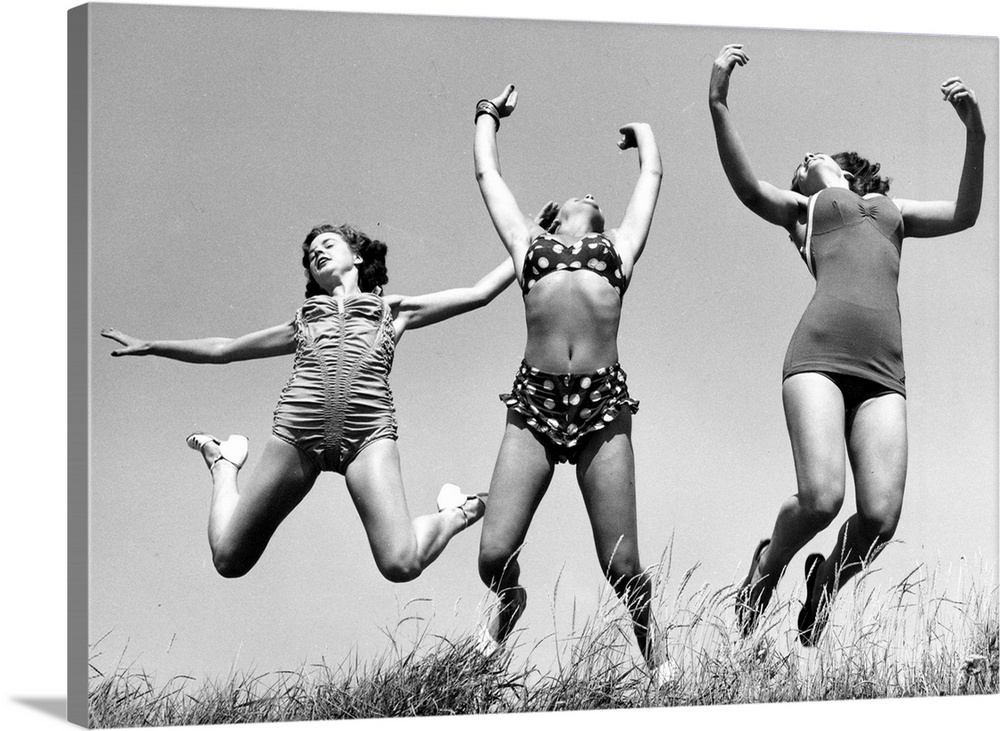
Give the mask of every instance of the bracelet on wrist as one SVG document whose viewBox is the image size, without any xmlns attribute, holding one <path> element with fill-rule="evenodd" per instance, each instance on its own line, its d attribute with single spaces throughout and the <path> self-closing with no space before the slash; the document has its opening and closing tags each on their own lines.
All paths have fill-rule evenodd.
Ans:
<svg viewBox="0 0 1000 731">
<path fill-rule="evenodd" d="M 497 131 L 500 127 L 500 116 L 499 111 L 490 99 L 482 99 L 477 103 L 474 121 L 478 122 L 478 118 L 483 114 L 486 114 L 492 117 L 496 123 Z"/>
</svg>

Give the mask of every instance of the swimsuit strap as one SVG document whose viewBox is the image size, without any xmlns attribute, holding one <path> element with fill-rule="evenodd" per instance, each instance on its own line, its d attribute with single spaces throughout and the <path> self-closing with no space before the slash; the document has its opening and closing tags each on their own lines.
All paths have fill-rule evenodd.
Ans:
<svg viewBox="0 0 1000 731">
<path fill-rule="evenodd" d="M 811 248 L 811 243 L 813 228 L 814 209 L 819 193 L 817 193 L 809 198 L 807 208 L 807 221 L 804 246 L 803 245 L 802 255 L 811 275 L 815 278 L 815 271 Z"/>
<path fill-rule="evenodd" d="M 814 260 L 812 254 L 811 243 L 813 231 L 814 209 L 821 190 L 809 198 L 807 206 L 807 221 L 805 237 L 805 242 L 800 252 L 811 274 L 815 278 Z M 871 193 L 860 197 L 864 200 L 879 196 L 884 197 L 888 197 L 883 194 L 875 193 Z"/>
</svg>

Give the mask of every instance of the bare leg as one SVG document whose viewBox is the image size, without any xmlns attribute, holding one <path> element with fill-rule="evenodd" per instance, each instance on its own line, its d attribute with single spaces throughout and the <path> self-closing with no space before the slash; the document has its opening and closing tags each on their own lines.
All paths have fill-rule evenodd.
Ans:
<svg viewBox="0 0 1000 731">
<path fill-rule="evenodd" d="M 640 650 L 649 665 L 654 668 L 665 660 L 665 656 L 655 652 L 651 622 L 652 579 L 641 566 L 638 548 L 635 485 L 634 456 L 631 441 L 632 413 L 626 408 L 622 408 L 616 420 L 588 437 L 582 448 L 577 465 L 577 477 L 590 521 L 600 566 L 611 586 L 629 611 Z"/>
<path fill-rule="evenodd" d="M 788 377 L 783 384 L 783 402 L 796 471 L 797 493 L 786 500 L 780 509 L 768 546 L 763 550 L 753 582 L 748 604 L 762 610 L 767 603 L 787 564 L 800 549 L 834 520 L 843 503 L 846 477 L 844 440 L 845 410 L 842 392 L 829 378 L 817 373 L 802 373 Z"/>
<path fill-rule="evenodd" d="M 201 451 L 211 469 L 213 488 L 208 530 L 214 565 L 220 574 L 230 578 L 243 576 L 256 564 L 278 526 L 312 488 L 318 474 L 317 468 L 296 448 L 270 435 L 261 457 L 242 491 L 238 486 L 238 468 L 226 460 L 215 461 L 220 449 L 216 443 L 207 443 Z"/>
<path fill-rule="evenodd" d="M 859 405 L 850 423 L 848 435 L 848 451 L 852 465 L 857 496 L 858 512 L 847 520 L 838 533 L 838 539 L 833 551 L 816 569 L 815 592 L 808 598 L 814 617 L 824 596 L 830 597 L 868 562 L 874 559 L 893 535 L 901 512 L 906 473 L 907 445 L 905 398 L 894 393 L 870 399 Z"/>
<path fill-rule="evenodd" d="M 519 583 L 520 570 L 517 557 L 534 514 L 550 483 L 554 470 L 554 459 L 531 431 L 522 416 L 513 411 L 508 411 L 506 428 L 491 481 L 489 507 L 484 520 L 479 553 L 479 573 L 483 581 L 501 600 L 495 627 L 490 628 L 491 639 L 502 644 L 513 629 L 525 606 L 526 595 Z"/>
<path fill-rule="evenodd" d="M 466 527 L 468 519 L 461 508 L 455 508 L 411 519 L 407 508 L 401 475 L 399 455 L 395 439 L 381 439 L 371 444 L 361 451 L 348 467 L 345 476 L 348 489 L 365 528 L 376 565 L 384 577 L 393 582 L 404 582 L 413 580 L 438 557 L 453 536 Z M 468 511 L 478 510 L 481 516 L 482 503 L 473 500 Z M 468 518 L 473 519 L 479 515 L 470 514 Z"/>
</svg>

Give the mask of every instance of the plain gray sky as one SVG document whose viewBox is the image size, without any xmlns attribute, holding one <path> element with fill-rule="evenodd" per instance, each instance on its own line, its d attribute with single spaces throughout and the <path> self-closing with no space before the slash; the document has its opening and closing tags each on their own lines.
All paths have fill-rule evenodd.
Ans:
<svg viewBox="0 0 1000 731">
<path fill-rule="evenodd" d="M 251 54 L 252 32 L 228 47 L 211 44 L 183 55 L 230 69 L 227 79 L 188 78 L 179 87 L 170 68 L 127 67 L 136 84 L 158 77 L 162 94 L 184 101 L 148 123 L 147 138 L 103 156 L 109 181 L 115 166 L 135 183 L 116 204 L 140 211 L 125 223 L 111 210 L 94 210 L 109 239 L 95 242 L 95 275 L 102 246 L 130 239 L 121 281 L 94 276 L 94 366 L 112 365 L 96 332 L 107 323 L 152 335 L 192 335 L 207 322 L 182 311 L 210 312 L 226 334 L 282 320 L 297 306 L 301 283 L 293 249 L 313 218 L 351 220 L 388 240 L 393 291 L 421 291 L 481 272 L 501 256 L 471 176 L 471 105 L 510 79 L 522 89 L 521 107 L 501 134 L 505 170 L 525 206 L 589 189 L 613 215 L 634 175 L 635 155 L 614 150 L 615 128 L 632 112 L 655 126 L 668 171 L 652 239 L 627 298 L 621 351 L 634 393 L 644 402 L 636 424 L 644 559 L 655 561 L 668 533 L 676 531 L 675 566 L 704 561 L 697 577 L 716 586 L 741 574 L 754 540 L 766 531 L 778 501 L 791 489 L 791 466 L 778 400 L 780 357 L 811 288 L 804 268 L 778 233 L 740 207 L 721 179 L 705 103 L 709 64 L 723 42 L 743 40 L 754 59 L 734 83 L 733 105 L 761 176 L 783 183 L 804 149 L 849 141 L 883 162 L 901 196 L 951 195 L 960 168 L 961 126 L 936 93 L 944 74 L 959 73 L 980 92 L 988 125 L 986 207 L 976 229 L 952 239 L 905 246 L 901 290 L 910 400 L 911 474 L 899 545 L 882 559 L 887 583 L 921 560 L 954 567 L 965 554 L 996 556 L 996 60 L 952 67 L 969 50 L 952 40 L 949 54 L 922 38 L 869 38 L 872 56 L 858 57 L 822 35 L 741 31 L 702 27 L 691 37 L 675 28 L 638 29 L 669 38 L 663 48 L 610 49 L 598 42 L 583 67 L 552 58 L 551 36 L 517 57 L 522 42 L 507 34 L 469 52 L 460 34 L 430 39 L 435 50 L 411 74 L 427 80 L 461 73 L 464 80 L 399 88 L 416 109 L 396 108 L 380 90 L 399 91 L 388 75 L 348 96 L 384 114 L 389 137 L 352 136 L 348 152 L 324 152 L 330 130 L 300 144 L 296 131 L 195 107 L 195 87 L 206 105 L 235 100 L 263 116 L 282 94 L 281 73 L 258 81 L 273 61 L 315 52 L 294 37 Z M 208 477 L 181 440 L 193 427 L 248 432 L 259 446 L 289 363 L 248 364 L 244 373 L 145 361 L 94 376 L 95 473 L 121 504 L 94 522 L 94 633 L 130 641 L 128 656 L 160 677 L 259 661 L 265 671 L 279 663 L 269 651 L 285 643 L 296 667 L 304 657 L 290 630 L 266 647 L 238 643 L 224 628 L 248 621 L 240 605 L 283 594 L 311 601 L 270 608 L 250 632 L 274 618 L 311 620 L 318 636 L 351 621 L 359 584 L 372 593 L 358 635 L 371 638 L 375 626 L 413 596 L 432 597 L 437 614 L 448 621 L 460 595 L 459 623 L 470 624 L 481 592 L 473 569 L 478 530 L 462 535 L 419 584 L 392 588 L 376 577 L 339 479 L 326 477 L 241 588 L 211 576 L 204 533 Z M 14 226 L 3 307 L 8 332 L 29 334 L 12 364 L 7 445 L 20 459 L 7 493 L 10 519 L 2 537 L 13 600 L 6 603 L 5 717 L 19 728 L 62 727 L 52 716 L 64 691 L 65 551 L 64 455 L 51 447 L 65 431 L 65 262 L 48 257 L 65 224 L 65 11 L 75 3 L 45 2 L 8 8 L 3 57 L 12 111 L 3 121 L 9 144 L 8 202 Z M 516 292 L 510 291 L 486 311 L 404 338 L 394 373 L 410 508 L 430 506 L 439 481 L 454 480 L 471 487 L 489 476 L 503 415 L 494 393 L 508 386 L 524 338 Z M 996 35 L 995 16 L 976 1 L 905 11 L 849 0 L 833 5 L 712 3 L 662 7 L 536 1 L 485 8 L 496 15 Z M 548 549 L 579 577 L 569 590 L 565 573 L 559 595 L 591 602 L 600 583 L 571 480 L 560 474 L 532 531 L 528 575 L 533 588 L 532 636 L 544 636 L 554 571 L 540 558 Z M 957 701 L 826 705 L 821 719 L 804 706 L 670 710 L 677 723 L 737 720 L 753 727 L 809 717 L 825 729 L 860 712 L 939 720 L 996 708 L 995 697 Z M 733 343 L 726 380 L 687 367 L 693 357 L 711 364 L 710 337 L 684 336 L 683 322 L 718 300 L 715 328 L 767 341 L 743 354 Z M 475 399 L 421 435 L 438 406 L 418 377 L 428 361 Z M 862 117 L 811 122 L 801 106 L 834 99 L 826 69 L 853 85 L 841 98 L 863 94 Z M 549 91 L 554 83 L 583 90 L 578 71 L 624 57 L 621 70 L 573 101 L 580 120 Z M 497 373 L 477 379 L 445 361 L 464 348 L 493 347 Z M 353 62 L 399 67 L 398 55 L 416 40 L 405 33 Z M 207 236 L 185 269 L 171 259 L 201 215 Z M 444 269 L 420 270 L 424 251 L 482 251 Z M 227 258 L 246 231 L 274 263 Z M 666 361 L 644 354 L 649 329 L 680 342 Z M 579 155 L 582 174 L 545 171 L 544 161 Z M 419 13 L 483 12 L 453 2 L 420 3 Z M 280 187 L 292 159 L 307 159 L 309 176 Z M 459 436 L 480 433 L 485 446 L 448 455 Z M 401 12 L 401 4 L 369 0 L 336 7 Z M 574 533 L 564 546 L 551 540 L 552 525 L 565 517 Z M 325 9 L 333 4 L 271 0 L 268 7 Z M 783 105 L 755 135 L 753 117 L 775 103 Z M 880 96 L 902 84 L 908 89 L 903 107 Z M 198 263 L 229 290 L 207 291 Z M 696 265 L 703 284 L 682 281 L 681 265 Z M 135 164 L 146 155 L 168 161 L 152 172 Z M 202 159 L 186 146 L 200 137 L 212 143 Z M 234 395 L 205 398 L 232 378 Z M 157 305 L 170 309 L 169 332 L 155 316 Z M 572 133 L 566 145 L 550 152 L 564 126 Z M 414 185 L 405 163 L 431 178 Z M 229 148 L 225 133 L 238 127 L 244 136 Z M 149 200 L 151 186 L 172 202 Z M 695 403 L 698 387 L 710 398 L 703 407 Z M 637 78 L 643 98 L 627 98 Z M 338 596 L 336 582 L 358 578 Z M 663 398 L 657 376 L 675 390 Z M 268 151 L 278 141 L 288 160 Z M 301 575 L 279 577 L 293 563 Z M 325 162 L 327 181 L 313 174 Z"/>
<path fill-rule="evenodd" d="M 987 129 L 997 129 L 996 41 L 981 39 L 609 24 L 98 5 L 92 10 L 92 280 L 93 294 L 91 640 L 110 632 L 103 657 L 126 642 L 138 665 L 157 674 L 224 674 L 232 667 L 274 670 L 320 660 L 339 663 L 353 647 L 367 658 L 387 644 L 380 629 L 414 613 L 438 633 L 472 631 L 485 593 L 476 573 L 477 528 L 461 535 L 418 581 L 398 587 L 380 578 L 341 478 L 328 474 L 279 530 L 258 566 L 243 580 L 224 581 L 213 571 L 204 531 L 210 483 L 202 462 L 182 441 L 193 430 L 249 435 L 252 471 L 291 358 L 213 367 L 153 359 L 112 360 L 98 330 L 106 325 L 152 339 L 238 334 L 288 320 L 303 298 L 298 245 L 313 223 L 348 221 L 389 243 L 389 291 L 416 293 L 470 283 L 504 257 L 473 180 L 471 109 L 510 80 L 520 89 L 518 109 L 498 137 L 505 176 L 523 208 L 592 192 L 613 221 L 621 217 L 637 173 L 636 155 L 615 148 L 620 124 L 649 121 L 660 145 L 666 175 L 649 242 L 626 297 L 619 347 L 633 394 L 642 404 L 634 425 L 641 553 L 648 564 L 658 560 L 672 538 L 674 578 L 697 563 L 696 582 L 717 588 L 740 578 L 757 538 L 769 533 L 779 503 L 795 487 L 780 401 L 780 368 L 787 341 L 812 292 L 812 280 L 784 233 L 749 214 L 731 193 L 718 161 L 705 97 L 711 61 L 725 42 L 743 41 L 752 61 L 734 75 L 730 104 L 759 176 L 784 186 L 804 151 L 854 149 L 882 163 L 897 196 L 926 199 L 954 197 L 962 164 L 964 128 L 937 88 L 951 74 L 979 90 Z M 900 286 L 909 397 L 910 455 L 907 499 L 896 545 L 880 561 L 886 585 L 922 562 L 949 568 L 980 555 L 995 569 L 997 496 L 997 168 L 990 160 L 981 222 L 970 231 L 940 240 L 906 240 Z M 512 288 L 486 309 L 404 337 L 393 376 L 408 502 L 414 514 L 431 510 L 439 484 L 450 480 L 474 492 L 487 488 L 505 417 L 496 394 L 507 389 L 522 354 L 524 331 L 520 294 Z M 572 470 L 561 468 L 532 526 L 521 562 L 529 599 L 523 643 L 545 657 L 554 651 L 550 632 L 569 634 L 571 615 L 593 614 L 602 581 Z M 832 527 L 794 561 L 781 591 L 794 592 L 806 551 L 830 548 Z"/>
</svg>

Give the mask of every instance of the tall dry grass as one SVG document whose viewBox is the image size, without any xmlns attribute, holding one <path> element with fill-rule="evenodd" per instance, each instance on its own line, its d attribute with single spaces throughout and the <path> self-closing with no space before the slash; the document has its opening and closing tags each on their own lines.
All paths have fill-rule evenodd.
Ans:
<svg viewBox="0 0 1000 731">
<path fill-rule="evenodd" d="M 628 616 L 610 590 L 604 593 L 594 616 L 572 620 L 570 630 L 553 634 L 526 648 L 516 634 L 514 652 L 484 658 L 471 636 L 443 637 L 420 632 L 404 644 L 401 632 L 389 633 L 389 647 L 378 657 L 365 661 L 354 655 L 337 666 L 322 664 L 262 674 L 234 673 L 225 682 L 198 682 L 181 675 L 158 687 L 147 672 L 127 665 L 99 671 L 99 658 L 92 663 L 90 714 L 92 727 L 126 727 L 573 710 L 998 693 L 998 588 L 995 568 L 958 576 L 957 589 L 941 586 L 956 579 L 921 567 L 895 585 L 885 586 L 876 570 L 863 572 L 837 597 L 829 626 L 817 648 L 801 648 L 794 633 L 798 601 L 778 600 L 765 614 L 756 632 L 745 640 L 734 630 L 733 605 L 737 586 L 698 585 L 696 566 L 671 582 L 669 560 L 658 567 L 655 615 L 681 674 L 676 683 L 656 689 L 636 652 Z M 534 659 L 545 641 L 554 644 L 555 662 L 543 671 Z"/>
</svg>

